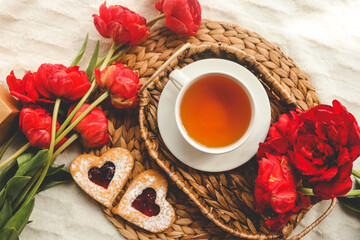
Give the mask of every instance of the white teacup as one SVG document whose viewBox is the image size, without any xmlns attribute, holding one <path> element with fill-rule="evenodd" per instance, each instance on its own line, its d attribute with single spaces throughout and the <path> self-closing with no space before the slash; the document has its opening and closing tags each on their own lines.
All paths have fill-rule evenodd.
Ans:
<svg viewBox="0 0 360 240">
<path fill-rule="evenodd" d="M 175 117 L 177 126 L 180 132 L 186 141 L 193 147 L 203 152 L 211 154 L 221 154 L 229 152 L 236 149 L 244 143 L 249 137 L 254 127 L 254 123 L 255 107 L 253 94 L 249 89 L 243 81 L 229 73 L 220 71 L 206 70 L 199 76 L 195 78 L 191 78 L 186 75 L 180 70 L 176 69 L 170 73 L 169 78 L 172 82 L 180 91 L 177 97 L 175 107 Z M 180 107 L 185 93 L 197 82 L 209 76 L 214 76 L 224 77 L 230 79 L 235 82 L 237 86 L 243 90 L 246 94 L 250 104 L 251 113 L 249 123 L 247 128 L 245 132 L 235 141 L 227 145 L 219 147 L 210 147 L 200 143 L 200 142 L 190 136 L 185 127 L 181 118 Z M 219 64 L 226 64 L 226 62 L 220 59 Z M 231 106 L 233 108 L 240 106 Z M 207 99 L 203 99 L 204 103 Z"/>
</svg>

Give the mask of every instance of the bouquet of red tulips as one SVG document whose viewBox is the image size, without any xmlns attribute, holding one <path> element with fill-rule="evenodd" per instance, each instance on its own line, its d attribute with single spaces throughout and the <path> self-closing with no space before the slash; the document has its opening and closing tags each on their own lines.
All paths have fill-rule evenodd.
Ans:
<svg viewBox="0 0 360 240">
<path fill-rule="evenodd" d="M 313 195 L 320 199 L 329 199 L 342 196 L 349 197 L 349 199 L 339 198 L 344 204 L 354 210 L 360 211 L 359 203 L 360 189 L 351 190 L 354 183 L 351 179 L 352 172 L 356 181 L 356 188 L 360 188 L 360 172 L 352 169 L 353 163 L 360 155 L 360 129 L 354 116 L 338 101 L 334 99 L 333 106 L 325 105 L 318 105 L 304 112 L 298 109 L 297 112 L 292 111 L 288 114 L 281 115 L 276 123 L 270 128 L 268 137 L 264 143 L 260 143 L 257 154 L 259 166 L 257 178 L 255 184 L 255 203 L 257 210 L 268 218 L 265 223 L 275 229 L 279 229 L 287 223 L 293 214 L 310 206 L 311 202 L 307 195 Z"/>
<path fill-rule="evenodd" d="M 84 54 L 87 44 L 88 35 L 79 53 L 69 67 L 58 64 L 44 63 L 34 72 L 29 71 L 19 80 L 12 71 L 6 80 L 11 94 L 24 104 L 20 114 L 19 127 L 29 141 L 9 158 L 0 162 L 0 239 L 17 239 L 26 224 L 34 206 L 34 195 L 40 191 L 71 179 L 70 174 L 63 170 L 64 165 L 56 167 L 52 166 L 55 158 L 67 147 L 79 137 L 85 148 L 94 148 L 102 146 L 109 142 L 108 121 L 104 112 L 96 106 L 109 97 L 113 107 L 118 109 L 133 108 L 137 107 L 137 93 L 140 87 L 138 74 L 120 63 L 112 64 L 131 48 L 144 42 L 150 33 L 150 28 L 160 19 L 165 18 L 165 25 L 171 30 L 179 34 L 189 36 L 195 35 L 200 25 L 201 19 L 201 9 L 197 0 L 162 0 L 155 5 L 161 13 L 146 24 L 146 19 L 125 7 L 117 5 L 107 7 L 105 2 L 99 7 L 99 15 L 93 14 L 95 27 L 104 38 L 113 38 L 113 43 L 107 54 L 102 58 L 98 60 L 99 48 L 99 40 L 94 50 L 93 55 L 86 70 L 82 72 L 77 65 Z M 103 94 L 92 102 L 86 102 L 97 84 Z M 0 159 L 14 138 L 13 136 L 4 146 L 0 153 Z"/>
</svg>

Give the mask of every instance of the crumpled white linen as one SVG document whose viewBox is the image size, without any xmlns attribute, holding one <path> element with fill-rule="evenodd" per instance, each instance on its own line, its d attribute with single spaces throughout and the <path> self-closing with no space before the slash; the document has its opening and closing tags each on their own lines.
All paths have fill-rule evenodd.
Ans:
<svg viewBox="0 0 360 240">
<path fill-rule="evenodd" d="M 313 83 L 322 102 L 328 104 L 334 99 L 339 99 L 360 122 L 360 105 L 359 101 L 360 87 L 359 75 L 360 71 L 360 2 L 336 0 L 331 1 L 297 0 L 292 1 L 284 0 L 228 0 L 224 1 L 200 0 L 203 9 L 202 18 L 232 22 L 257 32 L 279 47 L 296 62 Z M 35 71 L 42 62 L 57 63 L 69 65 L 78 51 L 87 32 L 89 32 L 89 50 L 93 49 L 97 40 L 101 41 L 101 54 L 105 53 L 111 42 L 102 38 L 93 26 L 91 14 L 98 13 L 98 6 L 104 1 L 100 0 L 80 0 L 75 1 L 67 0 L 0 0 L 0 83 L 6 85 L 5 80 L 10 71 L 14 70 L 17 77 L 22 77 L 27 70 Z M 73 183 L 69 183 L 47 190 L 37 195 L 35 208 L 31 217 L 32 222 L 27 226 L 21 236 L 22 240 L 48 239 L 57 240 L 72 240 L 123 239 L 116 229 L 105 217 L 97 204 Z M 332 213 L 303 239 L 318 239 L 337 240 L 357 239 L 360 231 L 360 215 L 348 210 L 338 204 Z M 155 0 L 109 0 L 108 4 L 121 4 L 149 19 L 158 14 L 154 7 Z M 325 200 L 312 208 L 301 222 L 295 233 L 306 227 L 325 211 L 330 202 Z M 57 164 L 65 163 L 67 167 L 74 158 L 82 152 L 81 148 L 79 144 L 72 146 L 58 157 Z M 88 50 L 80 64 L 84 68 L 92 53 Z M 354 166 L 360 170 L 359 159 Z M 7 155 L 17 147 L 13 147 L 8 151 Z M 156 25 L 163 26 L 163 21 Z"/>
</svg>

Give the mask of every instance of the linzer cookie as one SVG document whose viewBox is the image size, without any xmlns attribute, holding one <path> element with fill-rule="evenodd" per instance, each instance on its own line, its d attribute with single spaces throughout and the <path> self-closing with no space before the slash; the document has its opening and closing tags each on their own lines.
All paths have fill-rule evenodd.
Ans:
<svg viewBox="0 0 360 240">
<path fill-rule="evenodd" d="M 174 209 L 166 199 L 168 184 L 166 179 L 162 174 L 155 170 L 151 170 L 151 169 L 143 172 L 134 178 L 134 179 L 130 184 L 123 197 L 118 205 L 112 209 L 112 212 L 119 215 L 128 221 L 144 229 L 154 233 L 161 232 L 169 228 L 173 223 L 175 219 L 175 213 Z"/>
<path fill-rule="evenodd" d="M 98 202 L 111 209 L 114 200 L 125 184 L 132 170 L 134 163 L 133 157 L 128 150 L 121 148 L 112 148 L 100 157 L 89 154 L 84 154 L 79 156 L 71 163 L 70 172 L 76 183 L 87 193 Z"/>
</svg>

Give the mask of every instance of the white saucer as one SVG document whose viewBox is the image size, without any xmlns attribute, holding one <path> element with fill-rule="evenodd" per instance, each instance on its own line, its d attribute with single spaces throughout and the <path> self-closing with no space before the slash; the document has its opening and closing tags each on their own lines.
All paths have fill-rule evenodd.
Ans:
<svg viewBox="0 0 360 240">
<path fill-rule="evenodd" d="M 264 88 L 256 77 L 248 70 L 239 64 L 228 60 L 223 60 L 225 64 L 218 64 L 220 59 L 206 59 L 197 61 L 182 68 L 182 71 L 191 78 L 199 76 L 203 73 L 204 69 L 211 69 L 215 71 L 221 71 L 228 72 L 237 77 L 243 80 L 244 83 L 254 95 L 255 109 L 255 119 L 254 128 L 248 139 L 239 147 L 233 151 L 222 154 L 209 154 L 196 149 L 189 144 L 182 136 L 176 124 L 175 117 L 175 103 L 179 90 L 169 81 L 166 85 L 161 94 L 158 106 L 158 125 L 161 136 L 167 147 L 175 157 L 187 165 L 195 169 L 210 172 L 220 172 L 233 169 L 245 163 L 249 160 L 256 154 L 259 143 L 264 141 L 267 135 L 270 126 L 271 114 L 270 102 Z"/>
</svg>

